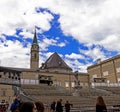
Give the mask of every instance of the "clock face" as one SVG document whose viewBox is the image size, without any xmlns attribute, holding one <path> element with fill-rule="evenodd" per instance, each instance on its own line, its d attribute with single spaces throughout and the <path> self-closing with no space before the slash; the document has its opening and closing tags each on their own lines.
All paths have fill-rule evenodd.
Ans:
<svg viewBox="0 0 120 112">
<path fill-rule="evenodd" d="M 32 50 L 38 50 L 40 48 L 36 45 L 33 45 L 31 49 Z"/>
<path fill-rule="evenodd" d="M 38 49 L 38 45 L 35 45 L 34 48 L 37 49 Z"/>
</svg>

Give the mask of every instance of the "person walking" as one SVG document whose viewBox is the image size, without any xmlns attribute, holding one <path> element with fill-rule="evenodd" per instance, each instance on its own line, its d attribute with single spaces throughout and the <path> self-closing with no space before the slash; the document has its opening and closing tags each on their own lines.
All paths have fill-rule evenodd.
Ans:
<svg viewBox="0 0 120 112">
<path fill-rule="evenodd" d="M 50 108 L 51 112 L 55 112 L 56 106 L 56 101 L 53 101 L 50 106 Z"/>
<path fill-rule="evenodd" d="M 12 112 L 16 112 L 14 111 L 18 110 L 18 107 L 19 109 L 20 103 L 19 101 L 16 97 L 10 106 L 10 111 Z"/>
<path fill-rule="evenodd" d="M 96 112 L 107 112 L 107 110 L 106 105 L 102 96 L 98 96 L 96 102 Z"/>
<path fill-rule="evenodd" d="M 62 99 L 61 99 L 57 101 L 56 108 L 56 112 L 63 112 Z"/>
<path fill-rule="evenodd" d="M 65 112 L 70 112 L 70 111 L 72 104 L 69 103 L 69 101 L 66 101 L 65 106 Z"/>
</svg>

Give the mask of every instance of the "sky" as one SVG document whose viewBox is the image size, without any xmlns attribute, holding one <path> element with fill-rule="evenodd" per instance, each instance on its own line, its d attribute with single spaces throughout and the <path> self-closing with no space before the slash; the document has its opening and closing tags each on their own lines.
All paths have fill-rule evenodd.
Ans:
<svg viewBox="0 0 120 112">
<path fill-rule="evenodd" d="M 120 11 L 119 13 L 120 7 L 120 0 L 0 0 L 0 66 L 12 67 L 25 68 L 30 68 L 30 50 L 35 30 L 36 29 L 39 46 L 40 47 L 39 52 L 39 66 L 47 60 L 49 56 L 55 52 L 57 52 L 66 63 L 75 71 L 83 72 L 87 72 L 87 67 L 97 63 L 98 58 L 102 61 L 120 54 Z"/>
</svg>

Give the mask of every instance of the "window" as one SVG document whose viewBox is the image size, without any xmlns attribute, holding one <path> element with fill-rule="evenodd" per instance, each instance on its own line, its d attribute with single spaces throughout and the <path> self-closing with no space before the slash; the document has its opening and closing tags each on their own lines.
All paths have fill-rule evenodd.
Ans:
<svg viewBox="0 0 120 112">
<path fill-rule="evenodd" d="M 93 78 L 97 78 L 97 74 L 95 74 L 94 73 Z"/>
<path fill-rule="evenodd" d="M 2 91 L 2 96 L 6 96 L 6 91 Z"/>
<path fill-rule="evenodd" d="M 21 83 L 24 84 L 29 84 L 29 79 L 21 79 Z"/>
<path fill-rule="evenodd" d="M 34 54 L 34 58 L 36 59 L 36 54 Z"/>
<path fill-rule="evenodd" d="M 117 70 L 116 71 L 117 73 L 120 72 L 120 67 L 115 69 Z"/>
<path fill-rule="evenodd" d="M 118 78 L 118 83 L 120 83 L 120 78 Z"/>
<path fill-rule="evenodd" d="M 69 82 L 65 82 L 65 87 L 69 87 Z"/>
<path fill-rule="evenodd" d="M 71 86 L 74 87 L 75 85 L 74 81 L 73 83 L 72 81 Z"/>
<path fill-rule="evenodd" d="M 59 83 L 59 86 L 61 86 L 61 81 L 57 82 Z"/>
<path fill-rule="evenodd" d="M 84 83 L 80 83 L 81 86 L 84 86 Z"/>
<path fill-rule="evenodd" d="M 104 73 L 103 71 L 103 76 L 105 76 L 109 75 L 108 72 L 109 71 L 105 71 Z"/>
<path fill-rule="evenodd" d="M 1 89 L 1 96 L 6 96 L 6 89 Z"/>
<path fill-rule="evenodd" d="M 61 86 L 61 82 L 60 81 L 56 81 L 53 83 L 57 86 Z"/>
<path fill-rule="evenodd" d="M 31 84 L 35 84 L 35 80 L 30 80 L 29 83 Z"/>
<path fill-rule="evenodd" d="M 107 79 L 107 83 L 110 83 L 109 79 L 108 81 Z"/>
<path fill-rule="evenodd" d="M 88 83 L 83 84 L 86 86 L 88 86 Z"/>
</svg>

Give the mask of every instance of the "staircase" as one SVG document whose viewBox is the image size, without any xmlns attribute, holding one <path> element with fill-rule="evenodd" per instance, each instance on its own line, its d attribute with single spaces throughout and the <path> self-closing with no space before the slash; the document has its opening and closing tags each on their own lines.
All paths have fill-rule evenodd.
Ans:
<svg viewBox="0 0 120 112">
<path fill-rule="evenodd" d="M 38 85 L 21 85 L 21 92 L 22 90 L 21 98 L 24 100 L 30 100 L 34 101 L 39 100 L 45 104 L 46 104 L 50 105 L 53 100 L 57 100 L 56 101 L 60 99 L 63 99 L 63 106 L 66 101 L 67 100 L 74 105 L 75 109 L 76 108 L 95 106 L 97 96 L 103 96 L 105 100 L 107 106 L 108 105 L 120 104 L 120 96 L 118 95 L 112 94 L 112 92 L 109 92 L 104 90 L 92 88 L 90 89 L 81 89 L 79 94 L 80 94 L 79 98 L 78 96 L 72 96 L 65 88 L 56 86 L 52 86 L 45 84 L 40 84 Z"/>
</svg>

